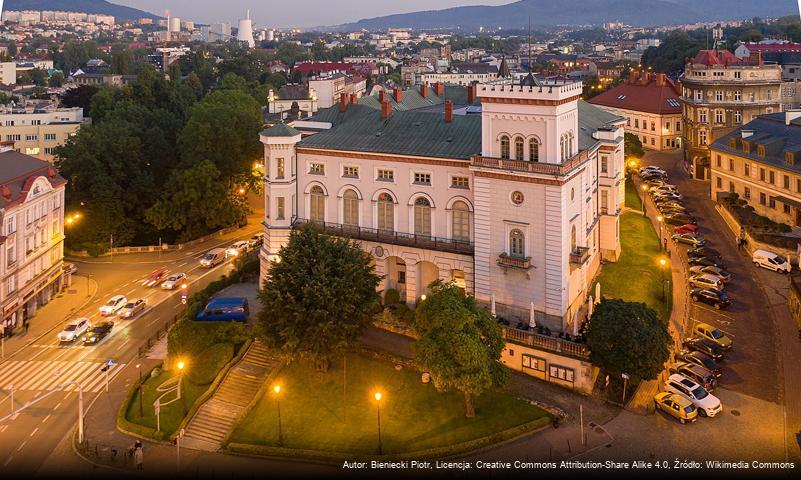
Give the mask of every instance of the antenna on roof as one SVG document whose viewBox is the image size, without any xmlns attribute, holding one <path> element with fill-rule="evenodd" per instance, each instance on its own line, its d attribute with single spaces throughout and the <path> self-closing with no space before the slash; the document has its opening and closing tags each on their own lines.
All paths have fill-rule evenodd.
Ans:
<svg viewBox="0 0 801 480">
<path fill-rule="evenodd" d="M 531 18 L 529 14 L 528 21 L 528 54 L 529 52 L 528 59 L 528 70 L 530 74 L 532 71 L 532 64 L 531 66 L 532 58 L 532 48 L 531 41 L 532 43 L 531 26 Z"/>
</svg>

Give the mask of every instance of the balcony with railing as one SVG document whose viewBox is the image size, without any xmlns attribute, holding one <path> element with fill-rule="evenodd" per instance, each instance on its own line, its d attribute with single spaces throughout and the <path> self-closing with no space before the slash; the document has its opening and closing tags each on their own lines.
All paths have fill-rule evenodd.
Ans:
<svg viewBox="0 0 801 480">
<path fill-rule="evenodd" d="M 581 266 L 585 264 L 589 259 L 590 253 L 590 249 L 587 247 L 575 247 L 570 254 L 570 263 L 576 265 Z"/>
<path fill-rule="evenodd" d="M 457 254 L 474 255 L 474 244 L 469 241 L 437 237 L 400 232 L 335 223 L 314 221 L 308 219 L 296 218 L 292 226 L 298 226 L 308 223 L 315 223 L 325 234 L 358 240 L 428 249 Z"/>
<path fill-rule="evenodd" d="M 588 160 L 589 156 L 588 151 L 581 151 L 566 162 L 559 164 L 505 159 L 494 157 L 488 157 L 477 155 L 471 156 L 471 166 L 495 169 L 511 172 L 518 172 L 558 176 L 563 176 Z"/>
<path fill-rule="evenodd" d="M 505 253 L 501 253 L 497 260 L 497 264 L 503 268 L 511 268 L 525 270 L 532 268 L 531 263 L 531 257 L 522 257 L 512 256 Z"/>
<path fill-rule="evenodd" d="M 510 327 L 504 327 L 502 330 L 504 339 L 511 342 L 546 350 L 557 353 L 570 355 L 585 359 L 589 358 L 589 350 L 586 344 L 573 342 L 562 338 L 541 334 L 531 331 L 525 331 Z"/>
</svg>

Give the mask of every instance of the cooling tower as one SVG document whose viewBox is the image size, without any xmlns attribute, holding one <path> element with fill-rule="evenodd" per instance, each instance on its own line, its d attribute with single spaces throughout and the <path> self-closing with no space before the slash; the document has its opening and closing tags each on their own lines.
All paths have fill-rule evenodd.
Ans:
<svg viewBox="0 0 801 480">
<path fill-rule="evenodd" d="M 247 18 L 239 20 L 239 23 L 237 35 L 237 39 L 241 42 L 245 42 L 251 48 L 255 47 L 255 43 L 253 35 L 252 22 L 249 15 L 249 9 L 247 13 Z"/>
</svg>

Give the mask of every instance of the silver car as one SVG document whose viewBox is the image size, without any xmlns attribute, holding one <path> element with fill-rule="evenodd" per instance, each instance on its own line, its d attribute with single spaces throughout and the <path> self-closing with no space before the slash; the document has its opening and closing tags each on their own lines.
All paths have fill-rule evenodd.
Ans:
<svg viewBox="0 0 801 480">
<path fill-rule="evenodd" d="M 120 311 L 118 315 L 121 318 L 132 318 L 139 314 L 145 309 L 146 303 L 144 299 L 136 299 L 138 300 L 128 302 Z"/>
</svg>

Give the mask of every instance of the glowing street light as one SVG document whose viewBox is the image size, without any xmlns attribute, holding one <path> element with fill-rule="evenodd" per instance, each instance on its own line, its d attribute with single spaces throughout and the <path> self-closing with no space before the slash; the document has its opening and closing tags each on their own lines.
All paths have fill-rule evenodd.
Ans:
<svg viewBox="0 0 801 480">
<path fill-rule="evenodd" d="M 382 453 L 381 427 L 380 408 L 380 403 L 382 398 L 382 394 L 379 390 L 374 393 L 374 398 L 376 402 L 377 412 L 377 417 L 378 439 L 378 452 L 380 456 Z"/>
<path fill-rule="evenodd" d="M 282 422 L 280 406 L 280 401 L 279 396 L 281 392 L 281 384 L 277 384 L 273 386 L 273 391 L 275 395 L 276 406 L 277 410 L 278 424 L 278 445 L 282 447 L 283 441 L 282 426 Z"/>
<path fill-rule="evenodd" d="M 663 257 L 659 257 L 658 262 L 661 271 L 662 281 L 662 302 L 666 301 L 665 286 L 667 282 L 665 278 L 665 272 L 670 263 L 666 257 L 662 256 Z"/>
<path fill-rule="evenodd" d="M 177 387 L 177 395 L 178 399 L 181 399 L 183 407 L 184 413 L 186 409 L 186 403 L 182 396 L 182 390 L 181 392 L 183 373 L 184 369 L 186 365 L 185 361 L 182 359 L 177 362 L 176 366 L 178 370 L 179 374 L 178 382 Z"/>
</svg>

